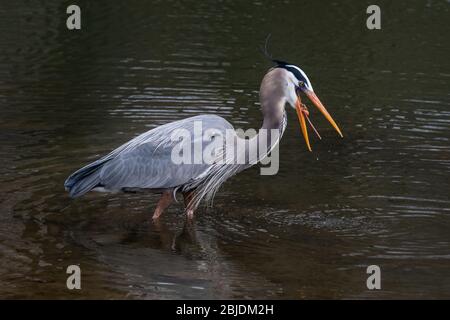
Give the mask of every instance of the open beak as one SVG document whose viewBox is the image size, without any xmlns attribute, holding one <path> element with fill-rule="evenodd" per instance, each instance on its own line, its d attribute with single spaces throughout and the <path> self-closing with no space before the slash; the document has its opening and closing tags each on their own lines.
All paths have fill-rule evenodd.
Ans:
<svg viewBox="0 0 450 320">
<path fill-rule="evenodd" d="M 312 151 L 309 140 L 308 132 L 307 130 L 305 117 L 309 116 L 307 112 L 302 106 L 301 99 L 299 93 L 297 93 L 296 109 L 300 124 L 301 128 L 305 141 L 309 151 Z M 310 90 L 304 90 L 304 92 L 307 96 L 320 111 L 331 124 L 335 129 L 342 138 L 344 136 L 336 123 L 328 112 L 314 92 Z M 314 127 L 308 118 L 308 120 L 312 127 L 316 132 L 318 134 Z M 320 135 L 319 136 L 320 139 Z"/>
<path fill-rule="evenodd" d="M 341 131 L 336 123 L 323 105 L 319 99 L 314 92 L 314 91 L 309 90 L 305 90 L 304 92 L 307 96 L 319 110 L 331 124 L 343 139 L 343 135 Z"/>
<path fill-rule="evenodd" d="M 308 133 L 306 125 L 304 110 L 301 104 L 300 96 L 298 94 L 296 104 L 296 109 L 300 125 L 301 129 L 303 135 L 307 146 L 309 151 L 312 152 L 312 151 L 309 140 Z"/>
</svg>

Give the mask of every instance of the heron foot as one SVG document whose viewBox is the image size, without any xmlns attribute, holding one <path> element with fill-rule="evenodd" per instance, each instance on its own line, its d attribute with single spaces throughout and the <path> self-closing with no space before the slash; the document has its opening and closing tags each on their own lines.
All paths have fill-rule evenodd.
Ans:
<svg viewBox="0 0 450 320">
<path fill-rule="evenodd" d="M 194 192 L 193 191 L 189 191 L 184 193 L 183 192 L 184 201 L 186 209 L 186 215 L 188 219 L 188 220 L 192 220 L 194 216 L 194 210 L 195 208 L 192 201 L 194 196 Z"/>
<path fill-rule="evenodd" d="M 161 216 L 162 213 L 163 212 L 156 209 L 155 210 L 153 214 L 152 219 L 154 221 L 158 221 L 160 216 Z"/>
<path fill-rule="evenodd" d="M 161 216 L 165 209 L 167 209 L 173 201 L 173 197 L 172 192 L 170 189 L 169 191 L 165 191 L 158 202 L 152 217 L 153 221 L 158 220 L 160 216 Z"/>
<path fill-rule="evenodd" d="M 189 220 L 192 220 L 194 217 L 194 210 L 192 209 L 187 209 L 186 211 L 186 215 Z"/>
</svg>

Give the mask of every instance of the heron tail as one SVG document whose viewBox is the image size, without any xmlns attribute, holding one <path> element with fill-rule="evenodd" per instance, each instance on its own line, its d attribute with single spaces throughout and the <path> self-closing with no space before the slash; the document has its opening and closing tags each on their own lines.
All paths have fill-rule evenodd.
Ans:
<svg viewBox="0 0 450 320">
<path fill-rule="evenodd" d="M 69 176 L 66 180 L 64 184 L 65 189 L 69 192 L 69 197 L 75 198 L 81 196 L 100 184 L 100 177 L 99 170 L 103 165 L 107 161 L 96 161 L 78 170 Z"/>
</svg>

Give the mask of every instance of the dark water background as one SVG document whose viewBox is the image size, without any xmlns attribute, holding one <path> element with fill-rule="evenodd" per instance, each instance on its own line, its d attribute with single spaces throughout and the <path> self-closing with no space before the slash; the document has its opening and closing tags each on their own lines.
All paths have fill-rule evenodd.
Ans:
<svg viewBox="0 0 450 320">
<path fill-rule="evenodd" d="M 446 1 L 377 1 L 382 10 L 382 31 L 369 31 L 366 27 L 366 8 L 372 2 L 272 1 L 76 1 L 82 10 L 82 31 L 68 31 L 65 26 L 67 1 L 0 1 L 0 298 L 446 298 L 450 298 L 450 94 L 450 3 Z M 313 153 L 307 153 L 294 112 L 289 111 L 289 125 L 281 144 L 281 169 L 277 176 L 260 176 L 258 168 L 249 169 L 227 182 L 217 196 L 214 209 L 200 211 L 193 225 L 185 225 L 181 206 L 172 206 L 158 225 L 149 221 L 157 197 L 152 195 L 107 195 L 93 193 L 76 200 L 69 199 L 62 186 L 65 179 L 72 171 L 104 154 L 138 134 L 166 122 L 204 113 L 219 114 L 239 128 L 258 128 L 261 122 L 258 100 L 259 83 L 269 66 L 257 49 L 272 32 L 271 49 L 274 56 L 291 61 L 306 70 L 319 96 L 342 128 L 346 139 L 341 139 L 317 112 L 312 115 L 324 139 L 320 142 L 312 137 Z M 82 291 L 67 291 L 65 270 L 69 264 L 80 264 L 82 272 Z M 378 264 L 382 271 L 382 291 L 366 290 L 366 266 Z"/>
</svg>

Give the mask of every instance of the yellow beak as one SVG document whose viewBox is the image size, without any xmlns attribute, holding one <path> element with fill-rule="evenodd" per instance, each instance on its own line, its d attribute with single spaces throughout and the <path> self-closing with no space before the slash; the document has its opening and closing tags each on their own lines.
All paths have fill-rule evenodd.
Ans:
<svg viewBox="0 0 450 320">
<path fill-rule="evenodd" d="M 334 120 L 328 112 L 314 92 L 310 90 L 306 90 L 304 91 L 307 96 L 325 117 L 331 124 L 335 129 L 342 138 L 343 135 L 340 129 Z M 306 125 L 305 116 L 307 116 L 306 110 L 302 107 L 301 103 L 301 99 L 298 93 L 297 98 L 296 109 L 300 124 L 303 135 L 307 146 L 309 151 L 312 151 L 310 144 Z"/>
<path fill-rule="evenodd" d="M 301 102 L 299 95 L 296 104 L 296 109 L 300 125 L 301 129 L 303 135 L 307 146 L 309 151 L 312 152 L 312 151 L 309 140 L 308 133 L 306 125 L 305 117 L 303 107 L 302 109 Z"/>
</svg>

